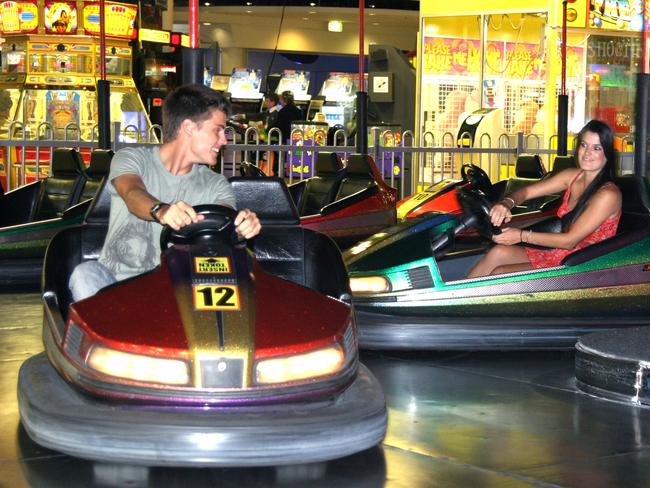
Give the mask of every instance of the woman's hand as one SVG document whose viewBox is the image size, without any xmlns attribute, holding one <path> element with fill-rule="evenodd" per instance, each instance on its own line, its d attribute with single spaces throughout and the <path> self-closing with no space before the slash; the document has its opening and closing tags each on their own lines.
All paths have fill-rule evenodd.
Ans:
<svg viewBox="0 0 650 488">
<path fill-rule="evenodd" d="M 509 227 L 502 230 L 500 234 L 493 235 L 492 239 L 496 244 L 513 245 L 522 242 L 522 230 L 517 228 L 513 228 Z"/>
<path fill-rule="evenodd" d="M 494 226 L 499 227 L 504 223 L 508 223 L 512 219 L 512 215 L 510 209 L 502 202 L 498 202 L 491 208 L 490 213 L 491 222 Z"/>
</svg>

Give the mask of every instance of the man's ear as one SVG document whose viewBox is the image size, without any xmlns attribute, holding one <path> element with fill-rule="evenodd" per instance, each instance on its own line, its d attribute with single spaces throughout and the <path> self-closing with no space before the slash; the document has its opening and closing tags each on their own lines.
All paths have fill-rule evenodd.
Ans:
<svg viewBox="0 0 650 488">
<path fill-rule="evenodd" d="M 187 136 L 191 136 L 196 128 L 196 123 L 189 119 L 184 119 L 181 124 L 180 131 L 181 132 Z"/>
</svg>

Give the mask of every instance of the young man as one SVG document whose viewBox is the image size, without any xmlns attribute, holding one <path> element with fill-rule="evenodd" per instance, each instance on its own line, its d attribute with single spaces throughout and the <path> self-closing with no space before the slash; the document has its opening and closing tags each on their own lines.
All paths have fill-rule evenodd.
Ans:
<svg viewBox="0 0 650 488">
<path fill-rule="evenodd" d="M 160 263 L 159 236 L 164 224 L 176 230 L 203 219 L 192 207 L 201 204 L 219 204 L 236 208 L 235 198 L 227 179 L 203 165 L 214 165 L 221 147 L 226 144 L 225 127 L 229 103 L 221 94 L 201 85 L 185 85 L 168 94 L 163 107 L 163 125 L 164 145 L 152 147 L 126 148 L 117 152 L 113 158 L 109 178 L 109 190 L 111 194 L 111 207 L 108 232 L 99 260 L 82 263 L 74 271 L 70 279 L 70 287 L 74 301 L 93 295 L 100 289 L 118 280 L 122 280 L 152 269 Z M 259 233 L 261 226 L 256 214 L 245 208 L 239 212 L 235 220 L 236 232 L 244 238 L 250 239 Z"/>
</svg>

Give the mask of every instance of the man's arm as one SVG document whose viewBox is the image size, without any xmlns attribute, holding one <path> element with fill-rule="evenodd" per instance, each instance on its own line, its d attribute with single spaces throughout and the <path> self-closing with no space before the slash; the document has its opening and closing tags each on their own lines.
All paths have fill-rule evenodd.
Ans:
<svg viewBox="0 0 650 488">
<path fill-rule="evenodd" d="M 124 201 L 129 211 L 134 215 L 143 220 L 153 221 L 155 217 L 150 214 L 150 211 L 154 205 L 160 202 L 157 198 L 148 193 L 141 178 L 138 175 L 129 173 L 118 176 L 111 181 L 113 185 L 119 195 Z M 185 202 L 180 201 L 170 204 L 165 201 L 155 215 L 156 219 L 163 225 L 168 225 L 175 230 L 179 230 L 182 227 L 191 223 L 201 221 L 204 217 L 201 215 L 197 215 L 193 208 Z"/>
</svg>

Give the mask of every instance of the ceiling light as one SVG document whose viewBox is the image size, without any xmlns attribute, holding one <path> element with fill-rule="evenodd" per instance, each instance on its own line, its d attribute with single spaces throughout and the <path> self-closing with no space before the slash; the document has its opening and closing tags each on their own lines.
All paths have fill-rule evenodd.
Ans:
<svg viewBox="0 0 650 488">
<path fill-rule="evenodd" d="M 205 26 L 209 26 L 213 24 L 210 22 L 203 22 L 204 27 Z"/>
<path fill-rule="evenodd" d="M 212 4 L 210 2 L 206 2 L 205 1 L 204 6 L 209 6 Z"/>
<path fill-rule="evenodd" d="M 253 11 L 251 10 L 246 10 L 246 13 L 249 14 L 253 13 Z"/>
<path fill-rule="evenodd" d="M 302 17 L 303 22 L 304 21 L 308 21 L 310 19 L 307 17 Z"/>
<path fill-rule="evenodd" d="M 313 7 L 315 7 L 317 4 L 315 2 L 311 2 L 309 5 Z"/>
<path fill-rule="evenodd" d="M 249 1 L 247 2 L 246 3 L 247 6 L 252 6 L 253 4 L 254 3 Z"/>
<path fill-rule="evenodd" d="M 308 13 L 311 15 L 317 14 L 317 11 L 309 11 Z"/>
<path fill-rule="evenodd" d="M 369 16 L 374 16 L 377 14 L 373 13 L 369 13 Z"/>
<path fill-rule="evenodd" d="M 342 32 L 343 30 L 343 22 L 339 20 L 332 20 L 328 22 L 328 31 L 333 32 Z"/>
</svg>

